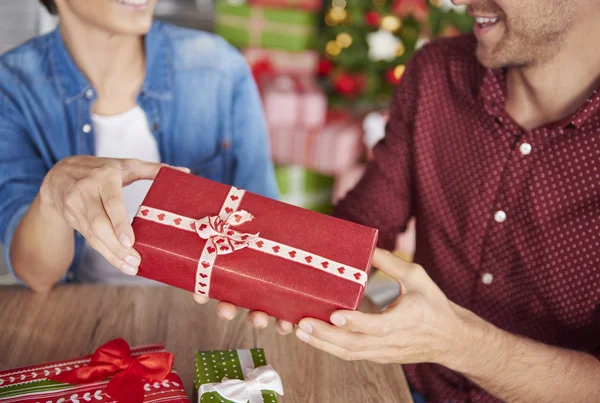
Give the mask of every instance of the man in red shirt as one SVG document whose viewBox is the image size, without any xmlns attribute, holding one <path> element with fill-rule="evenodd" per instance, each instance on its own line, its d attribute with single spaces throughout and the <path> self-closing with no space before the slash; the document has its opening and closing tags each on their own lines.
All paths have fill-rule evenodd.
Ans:
<svg viewBox="0 0 600 403">
<path fill-rule="evenodd" d="M 600 147 L 600 3 L 596 0 L 454 0 L 455 4 L 467 5 L 476 22 L 474 35 L 434 42 L 418 53 L 408 67 L 390 108 L 391 118 L 385 139 L 376 147 L 375 158 L 361 182 L 337 208 L 336 216 L 380 229 L 380 247 L 391 249 L 396 235 L 405 228 L 411 215 L 417 219 L 417 248 L 414 266 L 378 250 L 373 264 L 399 280 L 403 294 L 379 316 L 345 311 L 331 315 L 332 326 L 313 319 L 303 319 L 296 333 L 301 340 L 344 359 L 406 364 L 405 369 L 411 386 L 432 402 L 492 402 L 497 400 L 531 402 L 600 402 Z"/>
<path fill-rule="evenodd" d="M 396 235 L 404 229 L 412 215 L 417 219 L 417 247 L 414 266 L 378 250 L 373 264 L 398 279 L 403 295 L 378 316 L 346 311 L 333 313 L 330 325 L 313 319 L 302 320 L 296 333 L 301 340 L 345 359 L 404 364 L 410 385 L 430 402 L 596 402 L 600 401 L 600 51 L 600 2 L 593 0 L 454 0 L 455 4 L 466 5 L 477 20 L 474 35 L 434 42 L 419 52 L 407 68 L 390 108 L 390 121 L 385 139 L 376 147 L 374 159 L 361 182 L 337 208 L 336 216 L 380 229 L 380 247 L 392 249 Z M 235 307 L 220 302 L 219 316 L 233 318 Z M 249 317 L 258 328 L 267 324 L 265 314 L 254 312 Z M 278 323 L 279 333 L 292 331 L 290 323 Z"/>
</svg>

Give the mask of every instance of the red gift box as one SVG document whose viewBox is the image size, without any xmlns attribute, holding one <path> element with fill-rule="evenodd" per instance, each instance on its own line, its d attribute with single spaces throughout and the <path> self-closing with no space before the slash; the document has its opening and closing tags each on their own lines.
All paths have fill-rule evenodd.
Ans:
<svg viewBox="0 0 600 403">
<path fill-rule="evenodd" d="M 110 341 L 98 349 L 94 354 L 74 359 L 53 362 L 8 370 L 0 372 L 0 403 L 75 403 L 94 402 L 119 403 L 150 402 L 173 403 L 189 403 L 181 379 L 171 368 L 173 357 L 161 344 L 130 348 L 125 341 L 120 339 Z"/>
<path fill-rule="evenodd" d="M 338 309 L 356 309 L 362 299 L 377 238 L 377 230 L 313 212 L 168 168 L 162 168 L 148 193 L 133 222 L 136 239 L 135 246 L 142 258 L 138 275 L 252 310 L 262 311 L 272 316 L 297 323 L 306 316 L 328 321 L 332 312 Z"/>
<path fill-rule="evenodd" d="M 297 9 L 316 12 L 320 10 L 322 6 L 322 0 L 250 0 L 247 2 L 252 5 L 271 7 L 278 8 Z"/>
</svg>

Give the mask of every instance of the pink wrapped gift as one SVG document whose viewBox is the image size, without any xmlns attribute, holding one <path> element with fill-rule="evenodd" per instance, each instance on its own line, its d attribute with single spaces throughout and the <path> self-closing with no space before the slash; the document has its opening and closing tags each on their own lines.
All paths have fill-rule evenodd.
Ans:
<svg viewBox="0 0 600 403">
<path fill-rule="evenodd" d="M 266 118 L 270 128 L 277 130 L 288 130 L 295 128 L 311 129 L 321 127 L 326 120 L 327 102 L 326 95 L 311 76 L 294 76 L 280 75 L 265 81 L 262 90 Z"/>
<path fill-rule="evenodd" d="M 344 113 L 330 112 L 327 116 L 324 126 L 310 129 L 300 126 L 288 128 L 270 126 L 271 144 L 273 159 L 277 164 L 286 165 L 301 165 L 308 169 L 327 175 L 334 175 L 342 172 L 357 163 L 363 154 L 362 131 L 360 122 L 353 119 Z"/>
<path fill-rule="evenodd" d="M 318 70 L 319 54 L 314 51 L 294 52 L 257 48 L 248 48 L 243 51 L 243 54 L 256 76 L 263 74 L 267 77 L 271 75 L 315 76 Z"/>
<path fill-rule="evenodd" d="M 248 0 L 248 4 L 254 5 L 277 8 L 290 9 L 297 9 L 309 11 L 317 12 L 321 9 L 322 5 L 322 0 Z"/>
</svg>

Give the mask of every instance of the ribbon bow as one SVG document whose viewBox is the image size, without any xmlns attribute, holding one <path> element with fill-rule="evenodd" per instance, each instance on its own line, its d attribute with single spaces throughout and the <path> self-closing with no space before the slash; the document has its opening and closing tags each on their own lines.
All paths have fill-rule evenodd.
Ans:
<svg viewBox="0 0 600 403">
<path fill-rule="evenodd" d="M 235 211 L 231 210 L 230 214 L 222 218 L 219 216 L 211 216 L 200 219 L 195 224 L 198 235 L 208 241 L 205 247 L 210 254 L 225 255 L 249 246 L 249 240 L 257 238 L 259 234 L 245 234 L 231 229 L 231 227 L 238 226 L 255 219 L 251 214 L 243 210 Z"/>
<path fill-rule="evenodd" d="M 245 380 L 223 378 L 222 383 L 214 383 L 204 384 L 199 387 L 199 402 L 203 394 L 212 392 L 216 392 L 225 399 L 229 400 L 235 403 L 247 403 L 254 395 L 261 396 L 261 390 L 267 390 L 274 391 L 280 395 L 284 395 L 281 378 L 271 365 L 267 365 L 252 369 L 245 369 Z M 259 401 L 262 402 L 262 396 Z"/>
<path fill-rule="evenodd" d="M 70 384 L 85 384 L 100 381 L 112 377 L 108 383 L 106 393 L 120 403 L 142 403 L 144 399 L 144 385 L 146 381 L 161 382 L 166 378 L 171 371 L 173 363 L 173 355 L 167 352 L 151 353 L 132 357 L 130 347 L 124 339 L 115 339 L 98 348 L 92 356 L 89 365 L 74 369 L 70 371 L 61 373 L 48 379 Z"/>
</svg>

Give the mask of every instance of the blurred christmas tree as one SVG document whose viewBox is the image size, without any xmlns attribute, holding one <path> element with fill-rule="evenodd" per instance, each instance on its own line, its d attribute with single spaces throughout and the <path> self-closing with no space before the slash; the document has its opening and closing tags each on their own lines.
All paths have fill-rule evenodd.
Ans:
<svg viewBox="0 0 600 403">
<path fill-rule="evenodd" d="M 319 74 L 333 106 L 350 106 L 360 113 L 387 107 L 395 85 L 399 83 L 406 63 L 417 49 L 428 41 L 440 36 L 450 36 L 470 31 L 473 23 L 471 17 L 466 14 L 465 7 L 457 7 L 449 0 L 327 0 L 322 16 L 322 35 L 320 44 L 324 57 L 319 67 Z"/>
</svg>

